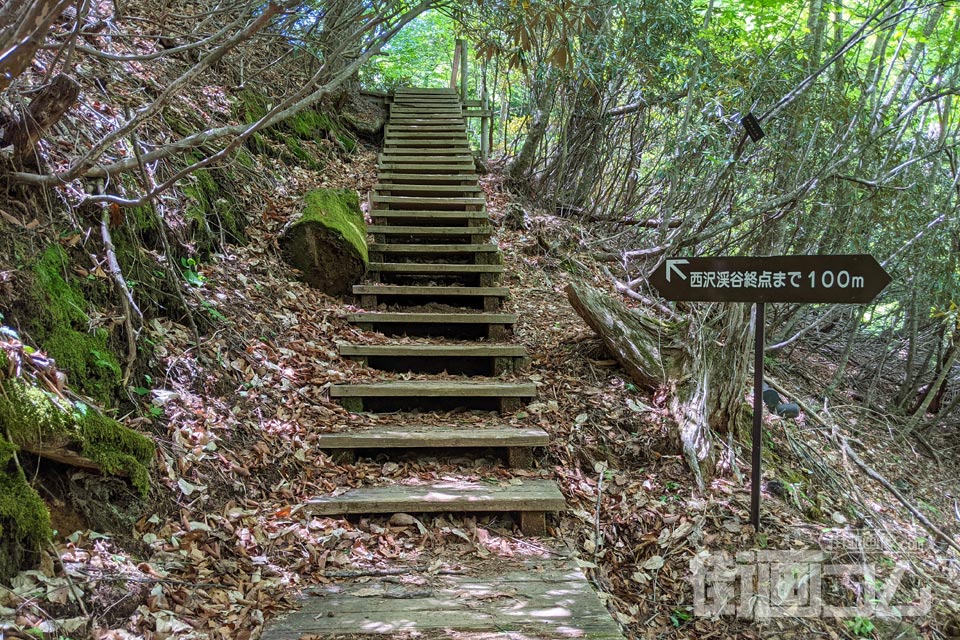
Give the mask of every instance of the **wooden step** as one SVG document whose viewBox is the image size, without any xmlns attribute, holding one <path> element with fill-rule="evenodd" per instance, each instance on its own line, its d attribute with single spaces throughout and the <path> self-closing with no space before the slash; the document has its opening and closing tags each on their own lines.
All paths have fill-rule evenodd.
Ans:
<svg viewBox="0 0 960 640">
<path fill-rule="evenodd" d="M 440 125 L 453 126 L 460 126 L 465 128 L 464 117 L 418 117 L 396 116 L 390 119 L 390 123 L 396 125 L 427 126 L 436 126 Z"/>
<path fill-rule="evenodd" d="M 427 150 L 421 153 L 415 153 L 410 150 L 401 150 L 403 151 L 385 152 L 380 153 L 378 157 L 378 162 L 382 165 L 386 164 L 409 163 L 414 163 L 422 165 L 427 164 L 438 164 L 451 165 L 461 163 L 468 163 L 473 164 L 474 160 L 472 155 L 459 152 L 455 154 L 447 155 L 439 154 L 435 153 L 431 150 Z"/>
<path fill-rule="evenodd" d="M 385 145 L 398 142 L 434 142 L 438 143 L 447 142 L 463 144 L 468 144 L 469 140 L 465 133 L 440 131 L 436 132 L 432 131 L 416 131 L 412 132 L 391 132 L 386 134 L 384 140 Z"/>
<path fill-rule="evenodd" d="M 462 115 L 462 108 L 460 104 L 456 103 L 420 103 L 406 104 L 394 101 L 390 108 L 390 114 L 391 118 L 398 116 L 423 117 L 433 117 L 437 115 L 445 117 L 454 117 Z"/>
<path fill-rule="evenodd" d="M 433 210 L 375 209 L 370 211 L 370 216 L 375 224 L 390 223 L 439 224 L 451 225 L 473 221 L 485 222 L 489 220 L 488 214 L 485 210 L 473 211 L 453 211 Z"/>
<path fill-rule="evenodd" d="M 423 286 L 401 285 L 361 285 L 353 285 L 353 294 L 358 295 L 391 296 L 433 296 L 438 297 L 461 296 L 492 297 L 504 298 L 509 296 L 509 289 L 502 287 L 470 287 L 448 286 Z M 468 266 L 481 266 L 479 265 L 464 265 Z"/>
<path fill-rule="evenodd" d="M 482 189 L 474 180 L 472 184 L 450 185 L 414 184 L 404 182 L 393 183 L 387 184 L 380 183 L 375 187 L 375 192 L 380 195 L 410 195 L 408 194 L 427 196 L 435 195 L 443 197 L 449 194 L 472 193 L 482 193 Z"/>
<path fill-rule="evenodd" d="M 423 579 L 360 577 L 317 586 L 301 601 L 302 609 L 269 620 L 260 638 L 272 640 L 294 640 L 338 637 L 344 629 L 389 638 L 453 638 L 463 640 L 625 640 L 619 627 L 594 591 L 575 558 L 568 558 L 569 548 L 548 549 L 548 541 L 539 541 L 537 547 L 549 553 L 501 558 L 493 570 L 468 565 L 463 572 L 411 573 L 411 578 L 420 575 Z M 704 633 L 691 630 L 681 637 L 705 637 Z"/>
<path fill-rule="evenodd" d="M 395 142 L 391 142 L 384 145 L 383 154 L 388 156 L 395 155 L 422 155 L 463 156 L 472 155 L 472 148 L 467 144 L 461 143 L 452 144 L 443 140 L 438 144 L 431 145 L 422 143 L 417 141 L 412 141 L 407 144 L 399 144 Z"/>
<path fill-rule="evenodd" d="M 529 468 L 532 463 L 530 448 L 549 446 L 549 436 L 542 428 L 520 428 L 507 426 L 495 427 L 472 425 L 465 426 L 401 425 L 381 425 L 360 431 L 320 434 L 315 444 L 317 448 L 346 453 L 337 457 L 351 461 L 358 449 L 464 448 L 479 448 L 494 447 L 508 449 L 508 465 L 514 468 Z"/>
<path fill-rule="evenodd" d="M 442 135 L 457 134 L 466 135 L 466 129 L 464 124 L 416 124 L 412 125 L 392 124 L 387 124 L 385 127 L 385 135 L 418 135 L 425 134 Z"/>
<path fill-rule="evenodd" d="M 406 285 L 354 285 L 353 294 L 360 297 L 360 306 L 367 309 L 374 309 L 379 304 L 394 301 L 398 298 L 411 300 L 411 304 L 422 304 L 435 301 L 456 306 L 472 306 L 477 305 L 485 311 L 500 311 L 502 299 L 508 297 L 509 290 L 502 287 L 428 286 Z M 457 302 L 457 298 L 462 299 L 462 303 Z"/>
<path fill-rule="evenodd" d="M 509 512 L 534 513 L 538 516 L 531 518 L 529 524 L 522 518 L 521 527 L 526 535 L 543 535 L 543 515 L 547 512 L 563 511 L 566 507 L 564 497 L 553 481 L 525 478 L 517 484 L 487 483 L 451 478 L 428 483 L 357 488 L 335 496 L 322 496 L 308 501 L 305 511 L 316 516 L 329 516 L 354 514 L 415 513 Z"/>
<path fill-rule="evenodd" d="M 458 96 L 457 90 L 455 88 L 443 87 L 402 87 L 394 90 L 394 96 L 421 95 L 443 95 Z"/>
<path fill-rule="evenodd" d="M 401 254 L 408 255 L 413 254 L 424 257 L 428 257 L 452 254 L 452 255 L 471 254 L 496 254 L 499 250 L 499 246 L 492 244 L 416 244 L 393 243 L 371 243 L 368 248 L 370 254 Z M 376 260 L 382 262 L 384 260 Z"/>
<path fill-rule="evenodd" d="M 447 276 L 458 276 L 462 281 L 464 276 L 476 276 L 464 279 L 467 284 L 476 284 L 480 286 L 490 287 L 498 285 L 505 268 L 500 264 L 460 264 L 405 262 L 369 262 L 368 267 L 368 278 L 375 282 L 381 281 L 385 273 L 394 276 L 432 276 L 436 278 Z"/>
<path fill-rule="evenodd" d="M 463 237 L 469 239 L 470 244 L 482 244 L 492 234 L 493 230 L 491 226 L 472 227 L 462 226 L 440 227 L 412 225 L 368 225 L 367 232 L 374 235 L 378 243 L 383 243 L 378 236 L 386 237 L 391 236 L 407 236 L 420 238 L 457 237 Z"/>
<path fill-rule="evenodd" d="M 472 159 L 469 161 L 450 161 L 442 162 L 402 161 L 379 161 L 378 168 L 382 171 L 387 171 L 401 173 L 420 173 L 437 174 L 445 171 L 452 174 L 459 174 L 468 171 L 473 171 L 477 168 L 475 163 Z"/>
<path fill-rule="evenodd" d="M 365 400 L 380 399 L 413 399 L 418 407 L 423 406 L 422 402 L 437 399 L 441 399 L 457 403 L 478 399 L 490 399 L 496 402 L 501 413 L 516 411 L 523 401 L 537 396 L 536 385 L 528 383 L 465 381 L 450 381 L 418 380 L 416 381 L 387 381 L 351 384 L 337 384 L 330 387 L 330 397 L 340 399 L 343 407 L 352 412 L 364 412 Z"/>
<path fill-rule="evenodd" d="M 492 244 L 397 244 L 371 243 L 368 248 L 369 261 L 378 262 L 388 262 L 392 260 L 385 260 L 385 256 L 405 256 L 425 259 L 444 258 L 464 258 L 469 262 L 477 264 L 500 264 L 499 246 Z"/>
<path fill-rule="evenodd" d="M 386 162 L 397 157 L 412 157 L 420 158 L 422 157 L 452 159 L 461 161 L 473 158 L 472 151 L 469 147 L 465 146 L 456 148 L 450 147 L 430 147 L 408 146 L 385 146 L 380 154 Z"/>
<path fill-rule="evenodd" d="M 395 96 L 390 104 L 413 105 L 432 105 L 436 104 L 445 105 L 454 105 L 463 106 L 457 96 L 435 95 L 405 95 L 403 96 Z"/>
<path fill-rule="evenodd" d="M 364 330 L 377 330 L 382 332 L 391 329 L 408 327 L 415 329 L 438 332 L 446 327 L 470 325 L 482 328 L 490 340 L 502 340 L 507 337 L 509 328 L 516 323 L 516 316 L 512 314 L 483 312 L 441 313 L 397 312 L 358 312 L 347 314 L 346 320 Z"/>
<path fill-rule="evenodd" d="M 391 136 L 384 140 L 384 144 L 385 148 L 409 148 L 411 147 L 420 149 L 431 148 L 441 148 L 471 151 L 467 139 L 462 139 L 417 137 L 411 138 L 399 138 Z"/>
<path fill-rule="evenodd" d="M 519 371 L 525 367 L 528 359 L 526 349 L 520 345 L 500 344 L 389 344 L 367 345 L 339 343 L 340 356 L 367 364 L 373 368 L 394 371 L 400 370 L 395 364 L 398 359 L 413 359 L 420 367 L 405 370 L 423 372 L 438 359 L 454 362 L 441 369 L 430 367 L 435 370 L 464 371 L 467 365 L 479 365 L 473 370 L 480 370 L 487 375 L 498 376 L 504 373 Z"/>
<path fill-rule="evenodd" d="M 504 265 L 425 263 L 394 263 L 372 262 L 368 264 L 370 271 L 389 273 L 441 274 L 502 274 L 504 270 Z"/>
<path fill-rule="evenodd" d="M 388 208 L 394 210 L 449 210 L 465 212 L 470 207 L 481 207 L 485 205 L 485 197 L 467 196 L 445 196 L 441 197 L 415 196 L 381 195 L 374 191 L 369 198 L 371 205 L 380 208 Z M 377 205 L 387 205 L 382 207 Z"/>
<path fill-rule="evenodd" d="M 377 176 L 378 182 L 386 189 L 397 183 L 430 185 L 428 184 L 447 185 L 478 185 L 476 174 L 467 173 L 459 174 L 418 174 L 394 172 L 380 172 Z"/>
</svg>

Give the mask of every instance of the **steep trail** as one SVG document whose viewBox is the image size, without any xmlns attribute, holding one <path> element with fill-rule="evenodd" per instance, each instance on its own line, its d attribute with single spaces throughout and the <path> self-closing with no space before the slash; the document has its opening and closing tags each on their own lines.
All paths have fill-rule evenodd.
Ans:
<svg viewBox="0 0 960 640">
<path fill-rule="evenodd" d="M 446 451 L 470 456 L 480 447 L 502 449 L 511 468 L 522 470 L 532 466 L 532 448 L 548 445 L 548 434 L 538 427 L 517 427 L 502 419 L 536 396 L 536 385 L 513 379 L 527 364 L 526 348 L 508 341 L 516 316 L 502 311 L 508 291 L 499 284 L 504 270 L 497 246 L 489 242 L 492 231 L 466 133 L 462 108 L 455 91 L 439 89 L 404 89 L 394 93 L 379 166 L 378 183 L 369 198 L 372 237 L 368 282 L 353 288 L 364 310 L 348 317 L 370 340 L 360 344 L 340 344 L 340 356 L 361 361 L 374 371 L 437 374 L 426 380 L 377 379 L 331 386 L 330 394 L 351 411 L 390 414 L 390 421 L 320 437 L 318 447 L 336 451 L 349 462 L 359 453 L 378 454 L 387 450 Z M 363 575 L 312 591 L 302 602 L 302 609 L 266 626 L 264 638 L 332 637 L 359 634 L 398 636 L 415 632 L 423 637 L 555 639 L 581 637 L 614 640 L 623 636 L 587 581 L 574 555 L 557 540 L 541 538 L 529 541 L 530 555 L 497 559 L 453 571 L 404 569 Z M 474 477 L 444 476 L 428 482 L 415 478 L 315 497 L 305 508 L 312 515 L 389 514 L 408 524 L 416 513 L 476 513 L 507 512 L 517 515 L 524 536 L 546 536 L 546 514 L 563 510 L 566 503 L 555 482 L 530 472 L 511 482 L 479 481 Z M 457 422 L 452 409 L 495 410 L 481 424 Z"/>
</svg>

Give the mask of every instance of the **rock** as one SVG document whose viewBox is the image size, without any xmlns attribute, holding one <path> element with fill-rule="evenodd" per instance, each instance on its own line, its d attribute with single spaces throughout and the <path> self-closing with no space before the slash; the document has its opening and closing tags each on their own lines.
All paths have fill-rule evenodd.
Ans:
<svg viewBox="0 0 960 640">
<path fill-rule="evenodd" d="M 284 259 L 302 273 L 302 278 L 310 285 L 329 295 L 341 295 L 349 292 L 353 284 L 359 282 L 365 273 L 368 263 L 365 224 L 356 191 L 351 190 L 320 189 L 307 193 L 304 199 L 302 215 L 287 225 L 281 236 L 280 243 Z"/>
<path fill-rule="evenodd" d="M 414 526 L 416 523 L 416 519 L 411 515 L 404 513 L 394 513 L 391 517 L 388 522 L 389 525 L 398 527 L 407 526 Z"/>
</svg>

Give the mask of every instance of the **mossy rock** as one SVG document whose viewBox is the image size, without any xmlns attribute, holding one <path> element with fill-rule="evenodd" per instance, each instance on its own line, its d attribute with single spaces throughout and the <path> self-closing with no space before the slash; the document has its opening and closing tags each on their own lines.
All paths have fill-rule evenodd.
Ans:
<svg viewBox="0 0 960 640">
<path fill-rule="evenodd" d="M 330 295 L 340 295 L 350 291 L 351 285 L 359 281 L 365 273 L 368 265 L 368 253 L 366 241 L 366 229 L 357 194 L 354 190 L 322 189 L 309 192 L 304 199 L 302 216 L 288 225 L 282 236 L 281 243 L 285 260 L 300 271 L 307 283 Z"/>
</svg>

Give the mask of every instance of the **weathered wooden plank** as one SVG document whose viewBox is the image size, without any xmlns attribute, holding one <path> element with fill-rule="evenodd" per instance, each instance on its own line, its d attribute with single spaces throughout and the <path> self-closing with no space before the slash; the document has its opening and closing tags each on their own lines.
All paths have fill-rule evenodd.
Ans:
<svg viewBox="0 0 960 640">
<path fill-rule="evenodd" d="M 395 183 L 417 184 L 428 185 L 434 184 L 455 186 L 456 185 L 462 185 L 466 186 L 477 185 L 477 176 L 475 173 L 427 174 L 423 173 L 417 174 L 397 172 L 380 172 L 377 176 L 378 181 L 386 187 L 388 187 Z"/>
<path fill-rule="evenodd" d="M 536 559 L 527 561 L 516 559 L 504 570 L 494 574 L 432 576 L 411 585 L 373 581 L 355 582 L 312 588 L 302 600 L 303 609 L 282 620 L 269 622 L 264 637 L 297 639 L 299 630 L 321 634 L 326 638 L 348 629 L 352 633 L 386 635 L 413 632 L 426 639 L 455 638 L 459 640 L 500 640 L 508 635 L 511 640 L 568 640 L 572 638 L 591 638 L 595 640 L 623 640 L 619 627 L 610 616 L 580 569 L 572 559 Z"/>
<path fill-rule="evenodd" d="M 516 316 L 512 314 L 488 313 L 421 313 L 399 312 L 359 312 L 346 315 L 348 322 L 360 324 L 393 324 L 416 323 L 439 324 L 498 324 L 511 325 L 516 323 Z"/>
<path fill-rule="evenodd" d="M 442 227 L 397 225 L 399 226 L 383 225 L 371 225 L 367 227 L 367 232 L 372 234 L 395 235 L 415 235 L 431 237 L 440 236 L 471 236 L 490 235 L 493 231 L 492 227 L 487 226 L 475 227 Z"/>
<path fill-rule="evenodd" d="M 341 515 L 361 513 L 427 513 L 469 511 L 509 512 L 514 511 L 559 511 L 565 509 L 565 500 L 554 482 L 545 480 L 525 479 L 519 484 L 502 485 L 460 480 L 448 480 L 419 485 L 395 485 L 354 489 L 336 496 L 323 496 L 308 500 L 306 510 L 313 515 Z"/>
<path fill-rule="evenodd" d="M 379 155 L 378 160 L 381 164 L 396 163 L 416 163 L 425 164 L 448 163 L 453 164 L 467 162 L 473 162 L 473 156 L 466 153 L 460 153 L 448 156 L 435 154 L 431 151 L 425 151 L 421 154 L 414 153 L 408 149 L 402 152 L 392 153 L 384 152 Z"/>
<path fill-rule="evenodd" d="M 384 146 L 382 153 L 384 158 L 388 158 L 400 156 L 413 156 L 419 158 L 426 156 L 433 157 L 440 157 L 453 159 L 466 157 L 472 155 L 472 149 L 467 145 L 453 145 L 447 144 L 439 146 L 432 146 L 419 144 L 405 145 L 390 144 Z"/>
<path fill-rule="evenodd" d="M 464 134 L 445 132 L 401 132 L 388 134 L 384 146 L 389 146 L 394 147 L 401 146 L 422 146 L 435 147 L 449 146 L 469 149 L 473 149 L 471 145 Z"/>
<path fill-rule="evenodd" d="M 395 161 L 383 162 L 378 163 L 378 169 L 396 172 L 414 172 L 435 173 L 445 171 L 452 173 L 459 173 L 466 171 L 475 170 L 476 166 L 474 161 L 466 162 L 460 162 L 462 161 L 441 163 L 431 162 L 399 162 Z"/>
<path fill-rule="evenodd" d="M 481 206 L 485 204 L 485 197 L 466 197 L 448 196 L 440 197 L 379 195 L 376 191 L 370 197 L 370 201 L 374 204 L 385 204 L 412 207 L 428 207 L 432 210 L 438 210 L 446 207 L 461 206 Z"/>
<path fill-rule="evenodd" d="M 503 610 L 491 612 L 463 609 L 452 611 L 392 612 L 387 611 L 380 615 L 373 611 L 364 613 L 346 612 L 341 615 L 331 611 L 332 615 L 324 615 L 295 613 L 275 623 L 277 633 L 292 631 L 302 634 L 311 633 L 315 634 L 342 633 L 348 628 L 351 633 L 370 634 L 386 634 L 407 631 L 435 629 L 452 629 L 497 631 L 503 637 L 510 632 L 549 633 L 550 638 L 597 640 L 601 638 L 622 638 L 618 629 L 606 613 L 581 614 L 574 617 L 570 611 L 561 607 L 554 611 L 530 612 Z"/>
<path fill-rule="evenodd" d="M 540 428 L 519 428 L 505 427 L 497 428 L 471 426 L 461 428 L 421 426 L 399 427 L 380 427 L 375 430 L 369 430 L 319 435 L 315 446 L 322 449 L 437 448 L 474 447 L 540 447 L 549 445 L 549 435 Z"/>
<path fill-rule="evenodd" d="M 502 287 L 474 287 L 452 286 L 416 285 L 353 285 L 353 294 L 358 295 L 397 296 L 416 296 L 420 295 L 441 297 L 454 296 L 499 297 L 508 297 L 509 289 Z"/>
<path fill-rule="evenodd" d="M 441 274 L 491 273 L 504 273 L 504 265 L 470 264 L 449 264 L 427 263 L 378 263 L 370 262 L 368 271 L 391 273 Z"/>
<path fill-rule="evenodd" d="M 401 381 L 392 380 L 372 383 L 331 385 L 329 391 L 332 398 L 353 397 L 493 397 L 529 398 L 537 396 L 536 385 L 527 383 L 492 382 L 470 381 L 464 382 L 431 380 Z"/>
<path fill-rule="evenodd" d="M 437 209 L 433 210 L 417 209 L 372 209 L 370 213 L 371 218 L 393 218 L 450 219 L 489 219 L 487 211 L 483 210 L 468 211 L 446 210 Z M 425 205 L 432 204 L 428 201 L 424 201 Z"/>
<path fill-rule="evenodd" d="M 463 109 L 459 104 L 446 102 L 439 102 L 435 103 L 431 102 L 409 103 L 399 102 L 395 102 L 391 104 L 390 113 L 391 119 L 395 116 L 432 117 L 438 115 L 442 117 L 448 117 L 459 116 L 463 113 Z"/>
<path fill-rule="evenodd" d="M 482 192 L 482 188 L 474 180 L 474 184 L 448 185 L 437 185 L 402 182 L 387 184 L 378 184 L 376 188 L 376 193 L 387 192 L 391 195 L 405 194 L 409 193 L 422 194 L 476 193 Z"/>
<path fill-rule="evenodd" d="M 346 356 L 360 355 L 373 356 L 391 355 L 400 356 L 422 355 L 427 356 L 496 357 L 527 357 L 527 349 L 521 345 L 507 344 L 502 345 L 488 344 L 380 344 L 370 345 L 342 343 L 338 345 L 340 354 Z"/>
<path fill-rule="evenodd" d="M 370 253 L 399 254 L 450 254 L 473 253 L 495 253 L 499 251 L 499 246 L 492 244 L 412 244 L 389 243 L 374 243 L 369 245 Z"/>
</svg>

